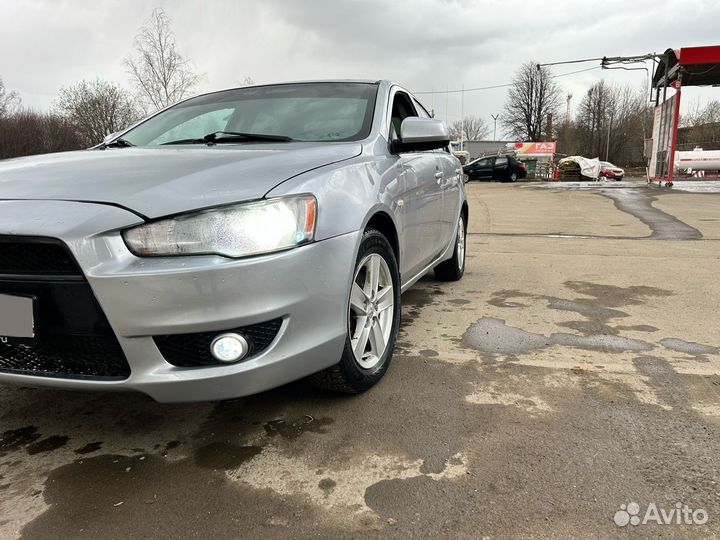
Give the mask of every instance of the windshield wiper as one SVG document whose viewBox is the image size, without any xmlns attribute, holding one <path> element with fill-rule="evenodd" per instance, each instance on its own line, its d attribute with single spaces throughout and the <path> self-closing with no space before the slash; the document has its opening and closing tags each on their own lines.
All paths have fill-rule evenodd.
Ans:
<svg viewBox="0 0 720 540">
<path fill-rule="evenodd" d="M 136 145 L 122 138 L 120 138 L 113 141 L 107 143 L 103 143 L 95 148 L 102 150 L 113 147 L 122 148 L 132 147 Z"/>
<path fill-rule="evenodd" d="M 201 144 L 212 145 L 217 143 L 228 142 L 290 142 L 294 140 L 291 137 L 279 135 L 261 134 L 237 132 L 225 131 L 217 131 L 196 139 L 183 139 L 162 143 L 163 145 L 184 144 Z"/>
</svg>

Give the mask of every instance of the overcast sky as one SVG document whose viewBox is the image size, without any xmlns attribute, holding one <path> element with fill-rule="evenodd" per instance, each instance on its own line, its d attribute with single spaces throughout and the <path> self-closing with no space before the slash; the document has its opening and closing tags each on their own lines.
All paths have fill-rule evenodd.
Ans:
<svg viewBox="0 0 720 540">
<path fill-rule="evenodd" d="M 594 57 L 643 54 L 672 47 L 719 44 L 720 2 L 705 0 L 538 1 L 402 0 L 228 0 L 209 2 L 157 0 L 0 0 L 0 75 L 8 89 L 18 91 L 24 105 L 40 109 L 49 109 L 59 88 L 86 78 L 98 77 L 129 85 L 122 59 L 131 51 L 134 37 L 154 7 L 162 7 L 171 18 L 180 52 L 191 60 L 204 79 L 197 92 L 237 86 L 246 76 L 258 83 L 325 78 L 389 78 L 416 92 L 489 86 L 509 82 L 518 66 L 526 61 L 549 62 Z M 588 87 L 598 79 L 640 85 L 647 77 L 645 71 L 605 71 L 596 69 L 557 79 L 576 107 Z M 491 115 L 502 111 L 506 89 L 465 92 L 464 113 L 480 115 L 492 126 Z M 452 121 L 461 118 L 461 94 L 419 95 L 428 108 L 434 108 L 438 117 Z M 684 92 L 685 104 L 720 98 L 720 88 Z M 562 74 L 596 66 L 598 62 L 552 67 L 554 73 Z"/>
</svg>

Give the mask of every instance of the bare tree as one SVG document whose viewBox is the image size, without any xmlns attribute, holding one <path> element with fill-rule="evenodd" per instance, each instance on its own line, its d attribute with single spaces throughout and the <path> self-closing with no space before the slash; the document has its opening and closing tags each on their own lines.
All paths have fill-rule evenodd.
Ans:
<svg viewBox="0 0 720 540">
<path fill-rule="evenodd" d="M 490 130 L 484 119 L 479 116 L 471 115 L 465 117 L 464 122 L 460 121 L 456 121 L 451 125 L 449 127 L 450 136 L 452 140 L 460 140 L 461 136 L 461 130 L 464 130 L 464 140 L 476 141 L 481 140 L 487 136 Z"/>
<path fill-rule="evenodd" d="M 81 149 L 82 147 L 73 128 L 66 119 L 53 114 L 41 113 L 24 109 L 18 109 L 8 116 L 0 117 L 0 159 L 53 152 Z"/>
<path fill-rule="evenodd" d="M 7 116 L 20 107 L 20 100 L 16 92 L 12 91 L 7 91 L 2 79 L 0 77 L 0 118 Z"/>
<path fill-rule="evenodd" d="M 137 106 L 129 97 L 127 93 L 117 85 L 100 79 L 92 81 L 82 81 L 73 86 L 61 89 L 55 107 L 57 114 L 65 118 L 74 129 L 81 144 L 85 146 L 89 146 L 100 143 L 105 136 L 129 126 L 141 116 Z"/>
<path fill-rule="evenodd" d="M 558 144 L 561 152 L 605 159 L 622 166 L 639 166 L 644 164 L 643 155 L 643 140 L 651 136 L 653 112 L 648 102 L 647 88 L 638 88 L 608 84 L 602 80 L 594 83 L 583 97 L 574 120 L 565 121 L 559 130 Z"/>
<path fill-rule="evenodd" d="M 451 140 L 458 141 L 461 139 L 462 122 L 458 120 L 449 125 L 448 126 L 449 135 Z"/>
<path fill-rule="evenodd" d="M 194 72 L 189 61 L 176 51 L 175 35 L 171 27 L 171 21 L 162 8 L 157 8 L 152 13 L 151 17 L 140 30 L 135 39 L 135 50 L 124 61 L 134 85 L 144 104 L 147 112 L 158 110 L 184 99 L 202 77 Z"/>
<path fill-rule="evenodd" d="M 715 100 L 708 103 L 703 107 L 698 99 L 687 114 L 681 118 L 681 127 L 686 128 L 679 132 L 679 148 L 685 150 L 691 150 L 697 146 L 701 147 L 706 150 L 720 149 L 720 101 Z"/>
<path fill-rule="evenodd" d="M 239 87 L 254 86 L 255 82 L 253 78 L 249 76 L 245 76 L 242 80 L 236 81 L 235 84 Z"/>
<path fill-rule="evenodd" d="M 583 155 L 590 157 L 601 157 L 605 160 L 606 136 L 616 115 L 619 97 L 617 89 L 601 80 L 593 84 L 584 96 L 579 107 L 577 118 L 578 133 Z"/>
<path fill-rule="evenodd" d="M 466 140 L 476 141 L 484 139 L 488 134 L 490 130 L 484 119 L 478 116 L 472 115 L 464 118 L 464 131 Z"/>
<path fill-rule="evenodd" d="M 520 140 L 538 141 L 548 136 L 546 123 L 557 112 L 561 98 L 561 91 L 552 79 L 550 71 L 545 67 L 538 67 L 533 61 L 524 63 L 516 73 L 509 91 L 502 118 L 502 122 L 513 137 Z"/>
</svg>

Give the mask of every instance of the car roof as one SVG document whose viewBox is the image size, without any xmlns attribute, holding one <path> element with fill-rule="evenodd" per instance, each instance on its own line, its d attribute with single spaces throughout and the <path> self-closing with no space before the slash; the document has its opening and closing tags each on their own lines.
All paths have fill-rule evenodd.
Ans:
<svg viewBox="0 0 720 540">
<path fill-rule="evenodd" d="M 499 155 L 494 155 L 482 156 L 475 159 L 469 162 L 464 166 L 467 166 L 473 164 L 483 159 L 485 159 L 503 157 L 510 159 L 516 159 L 514 158 L 516 157 L 511 154 L 497 154 Z"/>
<path fill-rule="evenodd" d="M 369 79 L 319 79 L 317 80 L 309 80 L 287 81 L 263 84 L 254 84 L 243 86 L 225 88 L 220 90 L 215 90 L 192 97 L 196 97 L 233 90 L 238 90 L 246 88 L 258 88 L 263 87 L 302 84 L 328 84 L 332 83 L 361 84 L 369 84 L 378 85 L 383 82 L 387 82 L 393 85 L 390 81 Z"/>
<path fill-rule="evenodd" d="M 383 79 L 378 80 L 372 79 L 320 79 L 316 80 L 285 81 L 281 82 L 264 84 L 255 84 L 243 86 L 225 88 L 202 93 L 188 97 L 167 107 L 168 108 L 172 107 L 180 103 L 196 98 L 235 90 L 239 90 L 247 88 L 257 88 L 273 86 L 291 85 L 298 84 L 336 83 L 381 85 L 384 83 L 389 87 L 396 84 L 391 81 Z"/>
</svg>

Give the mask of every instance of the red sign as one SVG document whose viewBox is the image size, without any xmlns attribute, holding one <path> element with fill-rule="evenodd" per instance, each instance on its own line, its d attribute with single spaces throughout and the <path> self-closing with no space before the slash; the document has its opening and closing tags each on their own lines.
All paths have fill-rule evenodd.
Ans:
<svg viewBox="0 0 720 540">
<path fill-rule="evenodd" d="M 554 154 L 556 151 L 556 142 L 530 142 L 526 143 L 520 142 L 516 142 L 515 147 L 516 151 L 520 153 L 531 154 Z"/>
</svg>

